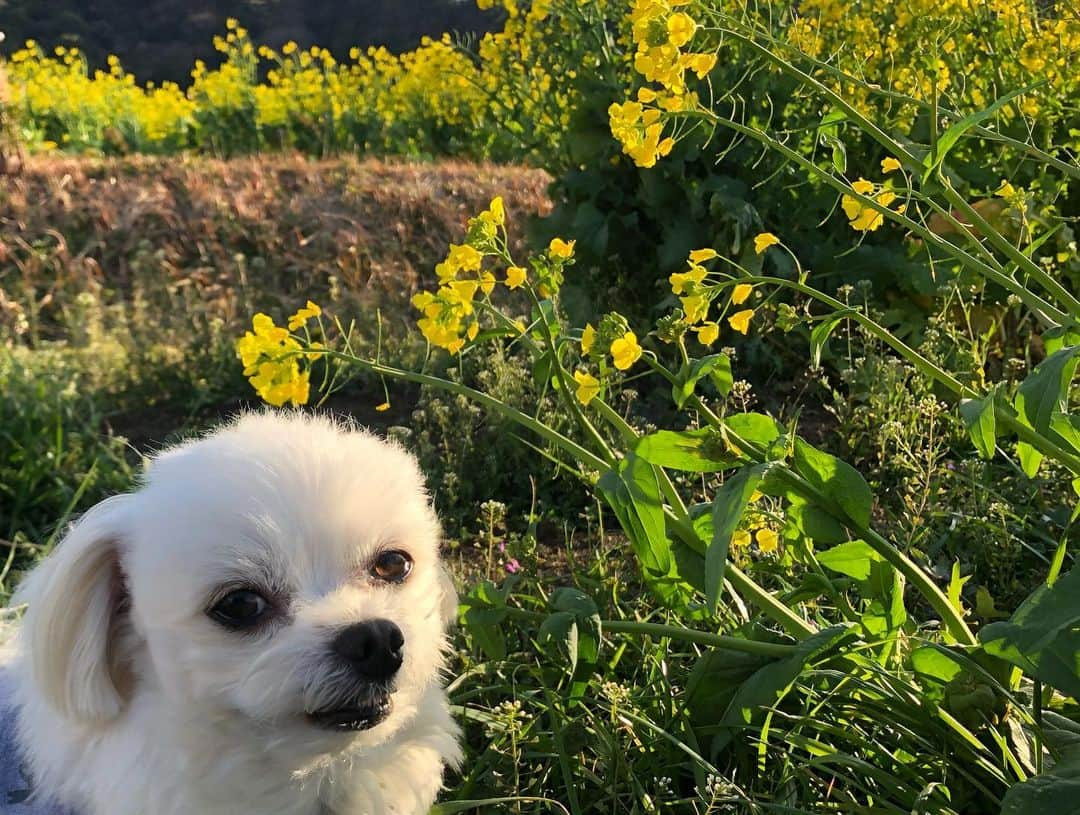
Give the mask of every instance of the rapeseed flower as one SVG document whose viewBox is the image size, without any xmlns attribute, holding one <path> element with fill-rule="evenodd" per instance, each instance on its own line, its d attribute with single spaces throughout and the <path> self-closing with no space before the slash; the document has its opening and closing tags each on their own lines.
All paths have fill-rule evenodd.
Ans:
<svg viewBox="0 0 1080 815">
<path fill-rule="evenodd" d="M 755 253 L 759 255 L 772 246 L 778 245 L 780 241 L 773 233 L 765 232 L 757 235 L 754 239 L 754 245 Z"/>
<path fill-rule="evenodd" d="M 580 370 L 574 372 L 574 378 L 578 385 L 575 396 L 582 405 L 587 405 L 600 393 L 600 382 L 595 377 L 588 373 Z"/>
<path fill-rule="evenodd" d="M 729 317 L 728 322 L 732 329 L 744 335 L 748 333 L 750 322 L 755 313 L 755 309 L 748 309 L 737 312 Z"/>
<path fill-rule="evenodd" d="M 642 348 L 638 343 L 636 335 L 632 332 L 628 331 L 621 337 L 613 341 L 610 347 L 610 351 L 616 368 L 624 371 L 630 368 L 642 355 Z"/>
</svg>

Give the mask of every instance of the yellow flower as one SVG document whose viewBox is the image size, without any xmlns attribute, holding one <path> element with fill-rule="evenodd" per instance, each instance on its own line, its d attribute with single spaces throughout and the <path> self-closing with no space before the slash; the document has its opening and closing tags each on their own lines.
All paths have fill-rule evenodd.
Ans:
<svg viewBox="0 0 1080 815">
<path fill-rule="evenodd" d="M 753 309 L 748 309 L 737 312 L 728 318 L 729 325 L 736 331 L 745 335 L 748 333 L 750 322 L 755 312 Z"/>
<path fill-rule="evenodd" d="M 624 336 L 612 342 L 610 350 L 616 369 L 627 370 L 641 357 L 642 350 L 634 333 L 628 331 Z"/>
<path fill-rule="evenodd" d="M 568 242 L 556 237 L 552 239 L 549 245 L 549 253 L 554 257 L 565 259 L 569 259 L 573 254 L 576 241 L 572 240 Z"/>
<path fill-rule="evenodd" d="M 895 158 L 891 157 L 887 157 L 881 160 L 881 169 L 883 174 L 887 174 L 901 168 L 901 163 Z"/>
<path fill-rule="evenodd" d="M 473 322 L 467 327 L 466 335 L 470 341 L 475 339 L 479 332 L 479 326 L 478 322 Z"/>
<path fill-rule="evenodd" d="M 599 394 L 600 388 L 600 383 L 595 377 L 588 373 L 583 371 L 575 371 L 574 378 L 578 385 L 576 393 L 576 397 L 582 405 L 587 405 Z"/>
<path fill-rule="evenodd" d="M 473 247 L 468 245 L 452 245 L 445 262 L 446 269 L 440 276 L 441 280 L 444 274 L 450 279 L 459 271 L 480 271 L 483 255 Z"/>
<path fill-rule="evenodd" d="M 749 546 L 751 539 L 750 534 L 744 530 L 736 530 L 733 534 L 730 542 L 730 546 L 737 549 Z"/>
<path fill-rule="evenodd" d="M 694 72 L 698 79 L 703 79 L 710 73 L 717 63 L 717 56 L 714 52 L 709 54 L 694 54 L 690 56 L 687 62 L 687 67 Z"/>
<path fill-rule="evenodd" d="M 779 244 L 780 240 L 773 234 L 768 232 L 764 232 L 757 235 L 754 239 L 754 243 L 755 253 L 759 255 L 772 246 Z"/>
<path fill-rule="evenodd" d="M 508 288 L 515 289 L 523 285 L 527 279 L 527 273 L 524 268 L 517 266 L 510 266 L 507 270 L 506 284 Z"/>
<path fill-rule="evenodd" d="M 864 195 L 871 193 L 874 189 L 874 183 L 863 178 L 861 178 L 851 184 L 853 190 L 858 193 Z"/>
<path fill-rule="evenodd" d="M 288 327 L 290 331 L 295 331 L 303 325 L 310 319 L 320 316 L 322 312 L 320 307 L 308 299 L 305 307 L 298 310 L 288 321 Z"/>
<path fill-rule="evenodd" d="M 307 402 L 309 397 L 309 371 L 301 370 L 299 362 L 302 357 L 302 346 L 290 336 L 286 328 L 276 326 L 268 315 L 260 313 L 253 318 L 253 332 L 248 332 L 236 342 L 236 351 L 244 367 L 244 373 L 261 398 L 271 405 L 280 406 L 290 401 L 298 406 Z"/>
<path fill-rule="evenodd" d="M 1007 181 L 1003 180 L 999 188 L 995 191 L 995 195 L 1004 198 L 1013 208 L 1022 209 L 1024 204 L 1024 198 L 1023 191 L 1017 191 L 1015 187 Z"/>
<path fill-rule="evenodd" d="M 755 537 L 759 550 L 764 553 L 770 553 L 777 549 L 779 537 L 775 531 L 768 528 L 762 528 L 756 531 Z"/>
<path fill-rule="evenodd" d="M 589 323 L 585 327 L 582 333 L 581 340 L 581 349 L 583 354 L 588 354 L 590 351 L 595 341 L 596 332 L 593 326 Z"/>
<path fill-rule="evenodd" d="M 732 304 L 739 305 L 746 301 L 750 295 L 753 289 L 753 286 L 749 284 L 737 284 L 732 291 L 731 300 Z"/>
<path fill-rule="evenodd" d="M 689 257 L 690 264 L 699 264 L 711 259 L 715 258 L 719 255 L 713 248 L 704 248 L 696 250 L 690 252 Z"/>
<path fill-rule="evenodd" d="M 501 226 L 505 221 L 505 211 L 502 196 L 496 196 L 491 202 L 487 211 L 481 213 L 480 218 L 490 223 Z"/>
<path fill-rule="evenodd" d="M 693 295 L 679 298 L 682 304 L 686 317 L 686 321 L 691 325 L 702 321 L 707 316 L 710 304 L 708 298 L 703 295 Z"/>
<path fill-rule="evenodd" d="M 681 12 L 673 15 L 667 20 L 668 36 L 668 40 L 670 44 L 678 48 L 684 45 L 691 40 L 697 27 L 694 20 L 687 14 Z"/>
<path fill-rule="evenodd" d="M 850 222 L 849 226 L 858 231 L 876 231 L 884 222 L 884 215 L 853 196 L 843 195 L 841 201 L 841 205 Z M 853 190 L 861 195 L 868 196 L 874 193 L 875 185 L 871 182 L 861 178 L 851 184 Z M 888 206 L 897 198 L 896 194 L 887 188 L 883 188 L 873 199 L 882 206 Z M 903 212 L 903 206 L 898 211 Z"/>
<path fill-rule="evenodd" d="M 389 402 L 387 401 L 376 406 L 376 411 L 383 412 L 389 410 L 391 406 Z"/>
<path fill-rule="evenodd" d="M 715 343 L 719 336 L 720 328 L 716 322 L 709 321 L 704 323 L 699 327 L 693 327 L 692 330 L 696 332 L 698 341 L 703 345 L 707 346 L 711 346 Z"/>
<path fill-rule="evenodd" d="M 700 285 L 704 280 L 707 274 L 705 268 L 699 265 L 693 264 L 688 272 L 680 273 L 674 273 L 669 276 L 669 281 L 673 293 L 677 295 L 683 294 L 684 290 L 689 284 Z"/>
</svg>

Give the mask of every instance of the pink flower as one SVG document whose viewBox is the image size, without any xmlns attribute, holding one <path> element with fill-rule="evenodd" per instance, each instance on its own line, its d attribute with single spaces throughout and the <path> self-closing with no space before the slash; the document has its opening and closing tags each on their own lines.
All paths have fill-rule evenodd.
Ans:
<svg viewBox="0 0 1080 815">
<path fill-rule="evenodd" d="M 517 559 L 513 558 L 506 562 L 505 567 L 506 571 L 510 574 L 515 574 L 521 570 L 521 565 Z"/>
<path fill-rule="evenodd" d="M 497 546 L 499 552 L 501 553 L 505 552 L 506 546 L 506 545 L 505 541 L 500 541 Z"/>
</svg>

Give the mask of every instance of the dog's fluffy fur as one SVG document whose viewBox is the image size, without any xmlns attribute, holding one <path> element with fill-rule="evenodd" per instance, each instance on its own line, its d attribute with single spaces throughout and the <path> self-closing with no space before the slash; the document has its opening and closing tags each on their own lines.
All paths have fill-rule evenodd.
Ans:
<svg viewBox="0 0 1080 815">
<path fill-rule="evenodd" d="M 139 490 L 105 500 L 81 517 L 52 554 L 29 574 L 14 599 L 28 608 L 0 658 L 15 690 L 20 742 L 40 793 L 87 815 L 314 815 L 318 813 L 418 815 L 427 812 L 441 786 L 443 766 L 459 762 L 458 728 L 451 718 L 440 679 L 446 629 L 457 605 L 453 587 L 438 561 L 438 527 L 415 462 L 406 452 L 367 433 L 318 418 L 267 413 L 246 416 L 207 437 L 168 450 L 155 457 Z M 372 618 L 395 622 L 406 640 L 388 718 L 365 731 L 335 732 L 311 724 L 306 713 L 344 706 L 363 690 L 331 651 L 330 642 L 345 626 Z M 274 619 L 255 631 L 231 631 L 207 616 L 216 595 L 234 585 L 255 586 L 274 597 Z M 415 563 L 406 581 L 393 585 L 373 579 L 370 566 L 379 551 L 405 550 Z"/>
</svg>

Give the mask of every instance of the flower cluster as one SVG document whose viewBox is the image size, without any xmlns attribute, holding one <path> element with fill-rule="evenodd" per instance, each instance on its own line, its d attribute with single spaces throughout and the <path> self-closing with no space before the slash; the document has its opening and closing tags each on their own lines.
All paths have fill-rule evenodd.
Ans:
<svg viewBox="0 0 1080 815">
<path fill-rule="evenodd" d="M 423 314 L 417 324 L 427 341 L 454 354 L 459 353 L 480 332 L 480 316 L 477 294 L 487 300 L 499 283 L 511 290 L 520 288 L 530 280 L 530 271 L 511 262 L 506 248 L 505 211 L 502 197 L 495 197 L 485 211 L 469 220 L 464 244 L 451 244 L 447 257 L 434 268 L 440 284 L 436 291 L 420 291 L 412 297 L 412 305 Z M 532 276 L 537 294 L 545 298 L 556 294 L 563 281 L 564 269 L 573 262 L 574 242 L 556 238 L 551 241 L 547 252 L 531 258 Z M 500 281 L 491 270 L 484 268 L 484 262 L 489 256 L 506 262 L 505 277 Z M 499 312 L 489 309 L 493 315 Z"/>
<path fill-rule="evenodd" d="M 1043 125 L 1070 120 L 1065 100 L 1074 98 L 1080 88 L 1080 75 L 1075 69 L 1075 57 L 1080 48 L 1080 19 L 1074 14 L 1059 14 L 1040 4 L 1017 0 L 907 0 L 900 4 L 847 3 L 842 0 L 804 0 L 786 27 L 786 40 L 797 49 L 817 58 L 831 57 L 842 72 L 866 78 L 866 82 L 928 102 L 935 96 L 947 98 L 949 107 L 964 114 L 984 109 L 1010 90 L 1045 80 L 1047 84 L 1024 95 L 1016 106 L 1007 106 L 1000 114 L 1006 123 L 1018 113 L 1040 119 Z M 897 121 L 914 121 L 920 111 L 913 105 L 897 104 L 896 100 L 826 75 L 823 79 L 871 115 L 887 112 Z"/>
<path fill-rule="evenodd" d="M 688 255 L 688 271 L 672 273 L 668 278 L 672 293 L 678 297 L 681 304 L 683 331 L 674 330 L 671 337 L 681 336 L 686 328 L 695 333 L 698 341 L 705 346 L 710 347 L 719 339 L 721 328 L 718 321 L 708 319 L 712 303 L 722 290 L 721 286 L 707 283 L 708 271 L 703 264 L 718 257 L 718 253 L 709 247 L 693 251 Z M 744 309 L 727 316 L 729 327 L 741 334 L 748 334 L 751 319 L 755 313 L 755 309 Z M 729 304 L 733 306 L 742 305 L 752 294 L 753 286 L 746 283 L 736 283 L 731 289 Z M 763 233 L 754 240 L 759 254 L 779 241 L 769 233 Z"/>
<path fill-rule="evenodd" d="M 309 320 L 319 318 L 322 312 L 317 304 L 309 302 L 289 318 L 287 328 L 276 325 L 271 317 L 263 313 L 256 314 L 253 319 L 253 331 L 248 331 L 236 342 L 236 351 L 244 367 L 244 373 L 263 400 L 274 406 L 280 406 L 289 402 L 297 406 L 306 404 L 310 395 L 310 366 L 305 364 L 321 356 L 322 345 L 317 342 L 301 341 L 290 333 L 304 327 Z"/>
<path fill-rule="evenodd" d="M 848 218 L 850 226 L 857 231 L 865 232 L 877 230 L 884 222 L 884 214 L 855 196 L 844 194 L 841 200 L 842 209 Z M 876 203 L 883 207 L 889 207 L 897 198 L 897 194 L 887 185 L 878 185 L 863 178 L 851 183 L 852 190 L 860 195 L 873 198 Z M 902 214 L 905 210 L 905 205 L 901 205 L 896 211 Z"/>
<path fill-rule="evenodd" d="M 637 336 L 630 328 L 625 318 L 616 312 L 603 315 L 597 328 L 588 322 L 583 330 L 580 339 L 580 350 L 583 358 L 597 365 L 600 374 L 599 378 L 581 368 L 573 373 L 577 384 L 576 397 L 583 405 L 587 405 L 602 392 L 602 383 L 610 372 L 610 366 L 619 371 L 627 371 L 641 358 L 643 351 Z"/>
<path fill-rule="evenodd" d="M 664 136 L 664 112 L 670 113 L 692 109 L 697 103 L 696 95 L 687 88 L 687 74 L 692 73 L 702 81 L 716 65 L 716 53 L 695 53 L 681 50 L 693 40 L 698 25 L 690 15 L 677 9 L 689 5 L 690 0 L 636 0 L 629 18 L 635 47 L 634 68 L 647 82 L 658 84 L 660 88 L 645 87 L 638 89 L 637 100 L 611 104 L 608 111 L 611 132 L 637 166 L 648 168 L 670 153 L 676 143 L 673 136 Z"/>
</svg>

